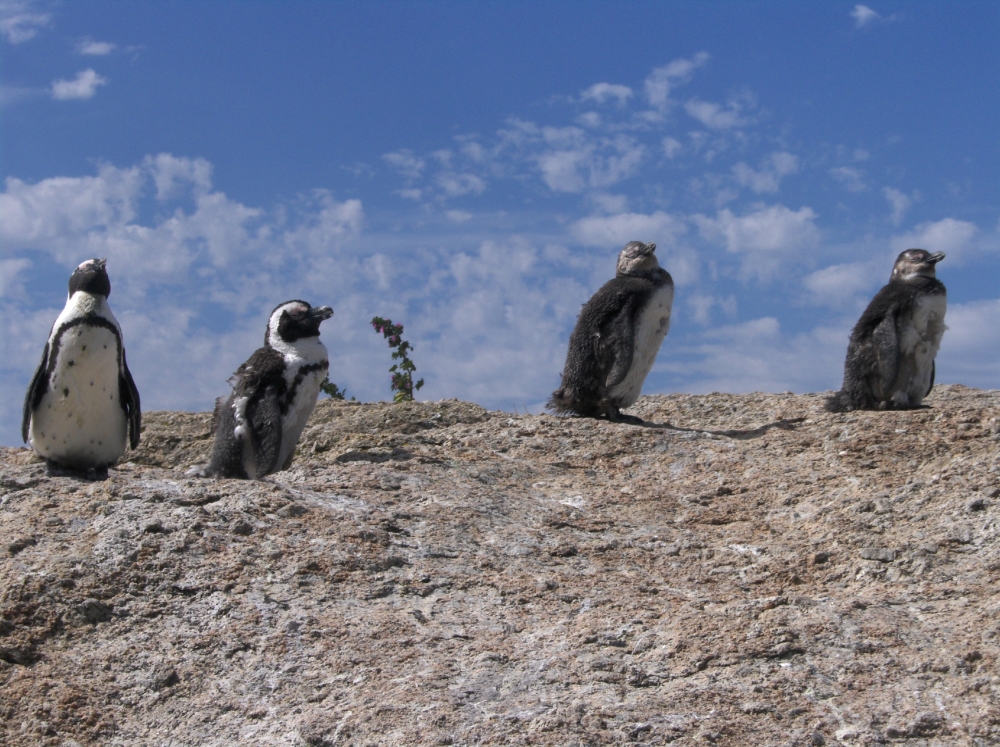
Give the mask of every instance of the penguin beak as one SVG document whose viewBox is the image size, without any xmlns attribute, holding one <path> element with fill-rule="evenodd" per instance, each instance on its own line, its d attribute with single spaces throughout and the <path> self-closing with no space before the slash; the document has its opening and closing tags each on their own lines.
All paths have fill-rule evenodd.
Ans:
<svg viewBox="0 0 1000 747">
<path fill-rule="evenodd" d="M 322 307 L 315 307 L 310 310 L 309 315 L 313 318 L 322 321 L 330 318 L 335 314 L 331 307 L 324 306 Z"/>
<path fill-rule="evenodd" d="M 924 261 L 935 265 L 938 261 L 939 262 L 945 258 L 945 253 L 941 252 L 936 252 L 938 253 L 930 254 Z"/>
<path fill-rule="evenodd" d="M 102 270 L 106 268 L 106 264 L 107 260 L 106 258 L 94 259 L 95 269 Z"/>
</svg>

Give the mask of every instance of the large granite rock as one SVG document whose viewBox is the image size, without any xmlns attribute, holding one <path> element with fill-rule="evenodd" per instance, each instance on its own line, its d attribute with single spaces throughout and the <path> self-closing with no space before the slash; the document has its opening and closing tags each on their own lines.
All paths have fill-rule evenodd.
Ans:
<svg viewBox="0 0 1000 747">
<path fill-rule="evenodd" d="M 953 386 L 935 388 L 927 410 L 825 414 L 820 395 L 645 396 L 633 409 L 650 427 L 492 412 L 458 401 L 407 404 L 320 402 L 290 470 L 259 482 L 193 479 L 184 470 L 209 456 L 207 414 L 148 413 L 141 447 L 103 483 L 45 476 L 45 467 L 24 449 L 0 449 L 0 743 L 12 745 L 472 745 L 476 744 L 873 745 L 994 745 L 1000 743 L 1000 421 L 1000 394 Z"/>
</svg>

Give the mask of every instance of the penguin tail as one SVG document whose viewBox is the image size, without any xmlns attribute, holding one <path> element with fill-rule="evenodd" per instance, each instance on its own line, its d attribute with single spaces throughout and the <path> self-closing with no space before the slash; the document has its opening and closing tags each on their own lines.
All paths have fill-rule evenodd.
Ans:
<svg viewBox="0 0 1000 747">
<path fill-rule="evenodd" d="M 835 413 L 840 413 L 847 412 L 853 409 L 845 392 L 841 390 L 828 397 L 823 408 L 828 412 Z"/>
<path fill-rule="evenodd" d="M 217 434 L 223 415 L 223 411 L 227 401 L 227 397 L 220 397 L 216 399 L 212 417 L 211 428 L 211 434 L 213 435 Z"/>
<path fill-rule="evenodd" d="M 561 387 L 553 392 L 551 397 L 546 404 L 546 409 L 555 414 L 576 413 L 575 398 L 570 390 L 566 387 Z"/>
</svg>

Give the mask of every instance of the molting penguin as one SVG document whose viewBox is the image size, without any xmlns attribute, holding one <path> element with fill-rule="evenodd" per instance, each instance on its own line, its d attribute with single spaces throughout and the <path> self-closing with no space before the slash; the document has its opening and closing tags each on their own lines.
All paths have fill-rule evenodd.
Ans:
<svg viewBox="0 0 1000 747">
<path fill-rule="evenodd" d="M 108 468 L 122 456 L 128 443 L 134 450 L 139 443 L 141 420 L 139 395 L 127 365 L 121 329 L 107 302 L 111 289 L 105 259 L 93 259 L 80 264 L 70 277 L 67 303 L 53 325 L 39 365 L 27 390 L 23 410 L 22 437 L 38 455 L 48 462 L 50 473 L 58 474 L 60 470 L 79 471 L 92 478 L 106 478 Z"/>
<path fill-rule="evenodd" d="M 919 407 L 933 386 L 935 373 L 934 361 L 945 329 L 946 288 L 935 276 L 935 265 L 946 256 L 940 252 L 932 254 L 922 249 L 909 249 L 898 255 L 888 284 L 875 295 L 851 333 L 845 365 L 844 380 L 841 390 L 828 399 L 826 409 L 837 412 L 861 409 L 902 409 Z"/>
<path fill-rule="evenodd" d="M 297 442 L 314 408 L 329 365 L 327 351 L 319 339 L 320 323 L 334 314 L 328 306 L 313 308 L 305 301 L 295 300 L 281 304 L 271 313 L 265 336 L 265 345 L 257 350 L 239 367 L 230 381 L 233 389 L 229 397 L 217 399 L 213 419 L 213 430 L 216 435 L 212 457 L 205 475 L 245 479 L 257 479 L 290 467 Z"/>
<path fill-rule="evenodd" d="M 671 275 L 660 267 L 654 253 L 656 245 L 634 241 L 628 243 L 619 254 L 616 277 L 605 284 L 583 307 L 570 340 L 560 388 L 555 391 L 547 406 L 551 411 L 593 417 L 605 417 L 613 421 L 638 419 L 622 416 L 619 410 L 633 404 L 639 396 L 644 381 L 654 362 L 660 346 L 669 328 L 674 289 Z"/>
</svg>

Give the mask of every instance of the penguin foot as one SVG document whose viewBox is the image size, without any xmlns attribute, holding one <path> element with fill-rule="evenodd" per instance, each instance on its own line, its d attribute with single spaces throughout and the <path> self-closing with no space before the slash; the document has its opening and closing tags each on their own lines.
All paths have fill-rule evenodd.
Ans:
<svg viewBox="0 0 1000 747">
<path fill-rule="evenodd" d="M 108 465 L 103 465 L 87 468 L 75 468 L 67 467 L 51 460 L 47 460 L 47 476 L 52 477 L 68 477 L 91 481 L 102 481 L 107 480 L 109 476 Z"/>
</svg>

